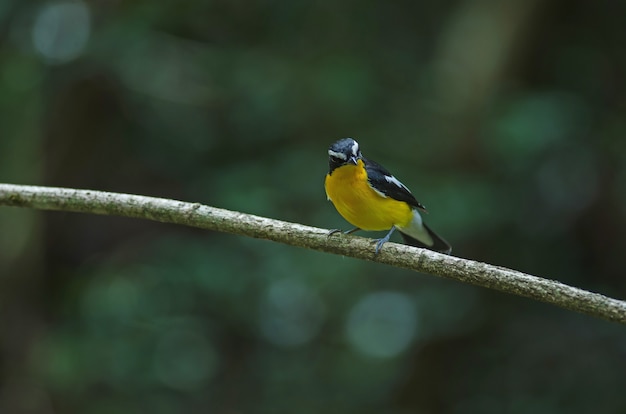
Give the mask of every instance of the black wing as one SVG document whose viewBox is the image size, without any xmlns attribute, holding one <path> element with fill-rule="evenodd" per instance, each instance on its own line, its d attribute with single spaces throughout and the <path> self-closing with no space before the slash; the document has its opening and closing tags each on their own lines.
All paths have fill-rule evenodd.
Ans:
<svg viewBox="0 0 626 414">
<path fill-rule="evenodd" d="M 403 184 L 381 165 L 373 161 L 363 158 L 362 157 L 364 163 L 370 185 L 377 191 L 387 196 L 396 200 L 403 201 L 412 206 L 420 209 L 426 212 L 426 209 L 420 202 L 416 200 L 407 187 Z"/>
</svg>

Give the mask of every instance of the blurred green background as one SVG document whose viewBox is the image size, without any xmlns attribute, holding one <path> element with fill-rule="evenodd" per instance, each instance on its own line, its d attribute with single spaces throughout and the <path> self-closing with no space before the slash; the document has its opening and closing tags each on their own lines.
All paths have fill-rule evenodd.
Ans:
<svg viewBox="0 0 626 414">
<path fill-rule="evenodd" d="M 509 267 L 620 298 L 626 298 L 623 258 L 626 247 L 626 2 L 574 0 L 342 1 L 199 0 L 54 2 L 3 0 L 0 4 L 0 178 L 2 182 L 86 188 L 174 198 L 327 228 L 349 228 L 324 196 L 328 144 L 347 135 L 358 139 L 364 154 L 391 169 L 431 211 L 426 220 L 453 245 L 455 255 Z M 626 331 L 625 327 L 517 297 L 393 268 L 252 239 L 130 219 L 3 208 L 0 212 L 0 413 L 590 413 L 626 413 Z"/>
</svg>

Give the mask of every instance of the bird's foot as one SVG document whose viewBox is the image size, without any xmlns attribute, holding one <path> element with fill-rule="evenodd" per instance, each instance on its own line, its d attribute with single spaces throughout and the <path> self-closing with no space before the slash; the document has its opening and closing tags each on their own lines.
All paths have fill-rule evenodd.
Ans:
<svg viewBox="0 0 626 414">
<path fill-rule="evenodd" d="M 379 253 L 381 249 L 384 244 L 385 243 L 389 241 L 391 236 L 395 230 L 395 226 L 390 229 L 390 230 L 386 236 L 382 238 L 376 240 L 375 256 L 377 256 Z"/>
</svg>

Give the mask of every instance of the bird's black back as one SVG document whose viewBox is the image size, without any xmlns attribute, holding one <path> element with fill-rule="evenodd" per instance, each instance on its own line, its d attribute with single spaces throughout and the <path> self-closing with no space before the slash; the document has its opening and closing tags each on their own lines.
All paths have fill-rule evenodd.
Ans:
<svg viewBox="0 0 626 414">
<path fill-rule="evenodd" d="M 373 188 L 387 196 L 396 200 L 405 202 L 411 206 L 426 211 L 425 207 L 418 201 L 415 198 L 405 185 L 401 183 L 387 170 L 381 165 L 371 160 L 362 157 L 368 177 L 368 181 Z M 397 181 L 400 185 L 395 184 L 393 180 Z M 386 177 L 392 179 L 391 183 Z"/>
</svg>

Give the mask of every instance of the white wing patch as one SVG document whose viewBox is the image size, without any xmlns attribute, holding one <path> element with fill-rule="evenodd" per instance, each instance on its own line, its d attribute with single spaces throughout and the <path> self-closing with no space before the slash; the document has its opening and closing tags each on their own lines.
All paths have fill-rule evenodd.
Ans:
<svg viewBox="0 0 626 414">
<path fill-rule="evenodd" d="M 405 190 L 410 193 L 410 192 L 407 187 L 403 184 L 396 178 L 393 176 L 384 175 L 385 180 L 389 183 L 392 183 L 401 188 Z"/>
</svg>

